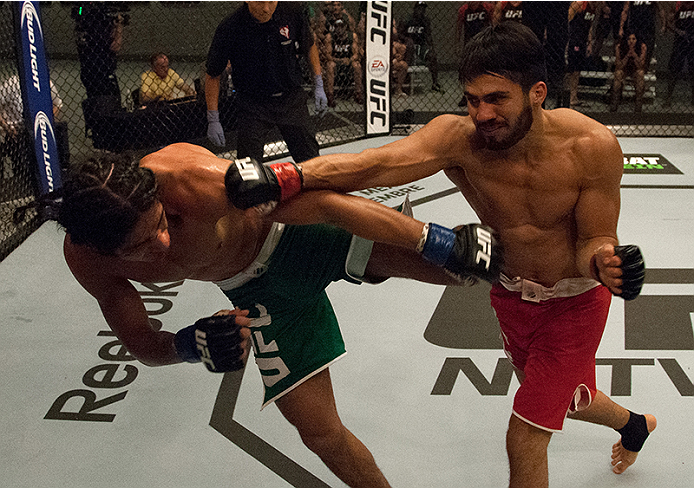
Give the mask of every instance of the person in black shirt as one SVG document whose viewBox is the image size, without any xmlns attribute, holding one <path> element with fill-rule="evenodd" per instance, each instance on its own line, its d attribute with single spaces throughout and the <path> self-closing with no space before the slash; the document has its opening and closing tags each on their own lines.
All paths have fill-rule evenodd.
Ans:
<svg viewBox="0 0 694 488">
<path fill-rule="evenodd" d="M 578 91 L 581 71 L 589 69 L 588 60 L 592 53 L 592 45 L 591 32 L 597 21 L 600 10 L 599 2 L 574 1 L 569 8 L 568 17 L 569 21 L 568 25 L 569 35 L 567 54 L 567 75 L 570 93 L 570 107 L 574 108 L 583 104 L 578 98 Z"/>
<path fill-rule="evenodd" d="M 445 93 L 438 81 L 438 64 L 436 51 L 434 46 L 432 29 L 430 20 L 426 14 L 426 2 L 415 2 L 412 15 L 405 25 L 404 34 L 412 39 L 415 47 L 415 64 L 424 63 L 430 71 L 432 78 L 432 86 L 430 90 L 441 93 Z"/>
<path fill-rule="evenodd" d="M 531 2 L 523 2 L 522 13 L 522 23 L 530 28 L 535 34 L 543 45 L 546 58 L 548 99 L 554 102 L 556 107 L 569 106 L 569 96 L 564 91 L 564 80 L 566 69 L 565 54 L 568 42 L 568 21 L 570 2 L 553 1 L 547 2 Z"/>
<path fill-rule="evenodd" d="M 334 30 L 326 35 L 329 44 L 335 77 L 340 84 L 345 84 L 343 80 L 349 80 L 350 76 L 354 81 L 354 99 L 358 104 L 362 104 L 364 100 L 362 81 L 362 67 L 361 63 L 357 36 L 342 19 L 337 19 L 334 23 Z M 334 84 L 328 88 L 328 100 L 334 99 Z"/>
<path fill-rule="evenodd" d="M 686 72 L 686 77 L 691 89 L 692 99 L 692 104 L 694 104 L 694 75 L 693 71 L 694 63 L 694 2 L 690 1 L 681 1 L 676 3 L 674 11 L 670 13 L 670 17 L 668 20 L 668 28 L 674 32 L 674 41 L 671 55 L 668 64 L 669 77 L 664 105 L 669 108 L 672 104 L 672 96 L 679 76 L 685 75 L 685 66 L 687 67 Z"/>
<path fill-rule="evenodd" d="M 327 110 L 327 98 L 324 90 L 318 51 L 309 26 L 308 15 L 303 5 L 286 2 L 247 2 L 218 25 L 208 55 L 206 70 L 205 96 L 207 104 L 208 138 L 219 147 L 225 144 L 224 131 L 219 121 L 218 102 L 220 77 L 230 62 L 233 84 L 236 90 L 238 111 L 237 158 L 249 157 L 262 162 L 267 134 L 274 125 L 278 127 L 294 160 L 298 163 L 319 155 L 319 148 L 309 116 L 305 93 L 301 88 L 302 76 L 298 56 L 302 55 L 307 58 L 314 74 L 316 111 L 323 113 Z"/>
<path fill-rule="evenodd" d="M 121 13 L 126 11 L 128 7 L 119 2 L 115 2 L 108 4 L 104 2 L 90 2 L 74 6 L 71 13 L 75 23 L 76 42 L 80 64 L 80 77 L 86 90 L 88 98 L 107 96 L 115 97 L 120 104 L 120 90 L 116 75 L 117 55 L 122 46 L 123 28 L 128 23 L 129 15 Z"/>
</svg>

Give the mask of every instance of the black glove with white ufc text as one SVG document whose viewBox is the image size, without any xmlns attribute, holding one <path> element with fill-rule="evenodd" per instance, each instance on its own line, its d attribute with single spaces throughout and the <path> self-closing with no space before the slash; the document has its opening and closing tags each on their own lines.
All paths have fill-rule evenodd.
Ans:
<svg viewBox="0 0 694 488">
<path fill-rule="evenodd" d="M 246 158 L 239 160 L 235 160 L 228 168 L 225 177 L 225 186 L 229 201 L 237 208 L 244 210 L 249 208 L 256 207 L 263 213 L 271 211 L 277 204 L 290 198 L 301 191 L 303 183 L 303 176 L 299 167 L 292 162 L 287 162 L 264 165 L 251 158 Z"/>
<path fill-rule="evenodd" d="M 174 341 L 176 352 L 184 361 L 194 363 L 202 361 L 210 372 L 225 372 L 234 371 L 244 368 L 244 362 L 240 359 L 244 352 L 242 345 L 243 340 L 240 334 L 241 327 L 235 323 L 235 315 L 215 315 L 197 320 L 195 324 L 182 329 L 175 334 Z"/>
<path fill-rule="evenodd" d="M 423 243 L 421 247 L 422 256 L 429 261 L 440 266 L 462 278 L 472 276 L 493 283 L 499 282 L 503 261 L 503 251 L 501 245 L 495 237 L 495 232 L 490 227 L 479 224 L 470 224 L 457 227 L 452 230 L 433 223 L 428 223 L 423 233 Z"/>
<path fill-rule="evenodd" d="M 622 291 L 620 296 L 627 301 L 635 299 L 640 293 L 645 277 L 645 263 L 641 252 L 638 246 L 634 245 L 626 245 L 622 246 L 615 246 L 614 251 L 615 255 L 621 259 L 622 263 L 620 267 L 622 271 L 622 284 L 621 289 Z"/>
</svg>

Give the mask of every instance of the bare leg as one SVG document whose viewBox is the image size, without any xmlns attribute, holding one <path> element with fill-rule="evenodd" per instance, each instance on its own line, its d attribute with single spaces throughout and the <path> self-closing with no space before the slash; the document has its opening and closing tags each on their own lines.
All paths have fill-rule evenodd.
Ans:
<svg viewBox="0 0 694 488">
<path fill-rule="evenodd" d="M 570 418 L 607 426 L 616 430 L 624 428 L 629 420 L 630 416 L 630 412 L 613 401 L 602 392 L 597 391 L 596 395 L 590 406 L 586 409 L 569 415 Z M 624 448 L 621 441 L 627 439 L 623 438 L 612 446 L 612 459 L 613 471 L 617 474 L 621 474 L 630 466 L 635 462 L 638 455 L 638 451 L 631 451 Z M 646 426 L 649 434 L 656 428 L 657 424 L 656 418 L 652 415 L 645 415 Z M 648 435 L 642 432 L 641 435 Z"/>
<path fill-rule="evenodd" d="M 548 472 L 547 449 L 552 433 L 533 426 L 520 419 L 516 415 L 512 415 L 510 420 L 506 439 L 510 470 L 510 479 L 509 488 L 548 488 Z"/>
<path fill-rule="evenodd" d="M 326 369 L 276 401 L 277 406 L 286 419 L 297 428 L 304 444 L 319 457 L 333 473 L 351 488 L 390 488 L 389 484 L 377 466 L 370 452 L 341 422 L 336 408 L 329 371 Z"/>
<path fill-rule="evenodd" d="M 645 70 L 638 70 L 634 75 L 635 93 L 635 112 L 641 112 L 645 90 Z"/>
<path fill-rule="evenodd" d="M 624 76 L 624 72 L 621 70 L 616 70 L 614 74 L 614 79 L 613 83 L 612 96 L 610 108 L 610 111 L 616 111 L 620 102 L 622 92 Z"/>
</svg>

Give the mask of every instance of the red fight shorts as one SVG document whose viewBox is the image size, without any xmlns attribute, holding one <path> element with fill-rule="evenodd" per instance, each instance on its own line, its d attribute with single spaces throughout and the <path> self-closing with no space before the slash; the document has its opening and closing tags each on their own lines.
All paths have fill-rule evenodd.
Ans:
<svg viewBox="0 0 694 488">
<path fill-rule="evenodd" d="M 605 326 L 611 301 L 611 294 L 605 286 L 596 286 L 574 296 L 561 296 L 539 301 L 533 292 L 510 291 L 499 284 L 492 286 L 491 302 L 500 323 L 505 352 L 515 368 L 523 372 L 525 377 L 514 398 L 513 413 L 526 422 L 541 429 L 553 432 L 561 432 L 566 414 L 587 408 L 595 397 L 596 389 L 595 357 Z M 528 281 L 535 290 L 554 291 Z M 573 280 L 561 280 L 559 284 Z"/>
</svg>

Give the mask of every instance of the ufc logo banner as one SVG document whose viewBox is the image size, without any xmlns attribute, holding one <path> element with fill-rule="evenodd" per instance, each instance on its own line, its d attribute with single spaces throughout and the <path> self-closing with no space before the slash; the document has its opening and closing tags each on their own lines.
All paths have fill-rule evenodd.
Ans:
<svg viewBox="0 0 694 488">
<path fill-rule="evenodd" d="M 365 55 L 366 61 L 365 69 L 366 79 L 366 135 L 388 134 L 390 130 L 390 64 L 392 17 L 392 2 L 379 2 L 373 1 L 367 3 L 366 32 L 366 51 Z"/>
</svg>

